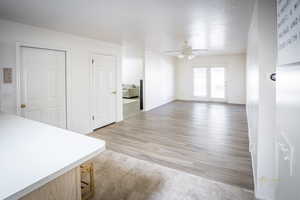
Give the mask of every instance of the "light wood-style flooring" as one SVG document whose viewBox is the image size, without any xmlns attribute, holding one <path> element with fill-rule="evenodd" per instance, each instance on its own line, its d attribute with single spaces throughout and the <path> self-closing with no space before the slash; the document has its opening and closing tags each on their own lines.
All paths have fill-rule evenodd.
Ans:
<svg viewBox="0 0 300 200">
<path fill-rule="evenodd" d="M 129 155 L 136 158 L 153 162 L 165 166 L 217 181 L 251 190 L 253 190 L 253 182 L 251 160 L 248 148 L 249 147 L 245 106 L 216 103 L 208 103 L 176 101 L 147 112 L 142 112 L 137 115 L 123 121 L 98 130 L 90 135 L 107 141 L 107 148 L 111 150 Z"/>
</svg>

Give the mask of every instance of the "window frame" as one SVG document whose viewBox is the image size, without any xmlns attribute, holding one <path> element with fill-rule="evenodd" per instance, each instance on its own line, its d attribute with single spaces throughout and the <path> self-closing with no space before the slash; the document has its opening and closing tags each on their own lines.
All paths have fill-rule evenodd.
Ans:
<svg viewBox="0 0 300 200">
<path fill-rule="evenodd" d="M 210 65 L 193 66 L 192 69 L 192 95 L 194 100 L 201 101 L 222 102 L 227 102 L 227 89 L 228 91 L 227 84 L 227 74 L 228 66 L 221 64 L 208 64 Z M 212 98 L 211 95 L 211 68 L 224 68 L 224 83 L 225 89 L 224 94 L 224 98 Z M 206 85 L 207 95 L 203 97 L 204 96 L 195 96 L 194 93 L 194 68 L 207 68 L 207 74 L 206 81 L 207 81 Z"/>
</svg>

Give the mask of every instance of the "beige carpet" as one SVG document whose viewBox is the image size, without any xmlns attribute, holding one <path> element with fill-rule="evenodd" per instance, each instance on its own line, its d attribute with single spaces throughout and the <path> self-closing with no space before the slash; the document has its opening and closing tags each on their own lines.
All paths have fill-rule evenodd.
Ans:
<svg viewBox="0 0 300 200">
<path fill-rule="evenodd" d="M 180 171 L 168 168 L 149 162 L 141 160 L 122 154 L 111 151 L 106 151 L 94 159 L 95 166 L 95 180 L 96 190 L 94 200 L 253 200 L 254 198 L 252 192 L 236 187 L 212 181 Z"/>
</svg>

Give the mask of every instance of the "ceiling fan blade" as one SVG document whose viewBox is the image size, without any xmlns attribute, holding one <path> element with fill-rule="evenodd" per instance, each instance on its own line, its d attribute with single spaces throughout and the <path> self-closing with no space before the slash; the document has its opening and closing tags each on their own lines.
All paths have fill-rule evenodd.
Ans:
<svg viewBox="0 0 300 200">
<path fill-rule="evenodd" d="M 192 52 L 199 52 L 202 51 L 200 52 L 207 51 L 209 50 L 207 49 L 192 49 Z"/>
<path fill-rule="evenodd" d="M 170 52 L 168 53 L 164 53 L 164 55 L 169 56 L 177 56 L 182 54 L 178 52 Z"/>
<path fill-rule="evenodd" d="M 207 49 L 194 49 L 190 52 L 194 55 L 203 55 L 207 54 L 209 50 Z"/>
<path fill-rule="evenodd" d="M 162 52 L 166 55 L 171 56 L 177 56 L 183 53 L 182 52 L 181 50 L 171 50 L 170 51 L 166 51 Z"/>
<path fill-rule="evenodd" d="M 182 50 L 167 50 L 169 51 L 164 51 L 164 53 L 172 53 L 176 52 L 177 53 L 181 53 Z"/>
</svg>

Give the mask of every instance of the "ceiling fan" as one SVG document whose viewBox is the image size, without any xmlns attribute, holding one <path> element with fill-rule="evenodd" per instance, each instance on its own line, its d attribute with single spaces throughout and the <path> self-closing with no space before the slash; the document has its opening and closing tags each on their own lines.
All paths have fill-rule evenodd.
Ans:
<svg viewBox="0 0 300 200">
<path fill-rule="evenodd" d="M 165 55 L 171 56 L 175 56 L 179 58 L 188 58 L 190 60 L 194 58 L 196 56 L 203 52 L 208 51 L 208 49 L 194 49 L 189 45 L 187 41 L 185 41 L 181 49 L 177 50 L 164 51 Z"/>
</svg>

